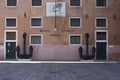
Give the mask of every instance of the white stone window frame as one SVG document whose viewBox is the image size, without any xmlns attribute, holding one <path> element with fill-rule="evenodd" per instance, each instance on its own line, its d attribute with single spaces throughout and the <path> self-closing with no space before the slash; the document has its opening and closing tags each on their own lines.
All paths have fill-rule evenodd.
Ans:
<svg viewBox="0 0 120 80">
<path fill-rule="evenodd" d="M 69 45 L 76 45 L 81 46 L 82 44 L 82 34 L 69 34 Z M 72 36 L 80 36 L 80 44 L 71 44 L 70 41 L 70 37 Z"/>
<path fill-rule="evenodd" d="M 82 18 L 80 17 L 70 17 L 69 19 L 69 28 L 82 28 Z M 81 19 L 80 20 L 80 26 L 72 26 L 70 25 L 71 23 L 71 18 Z"/>
<path fill-rule="evenodd" d="M 30 28 L 43 28 L 43 17 L 32 17 L 30 19 Z M 41 26 L 32 26 L 31 23 L 31 19 L 40 19 L 41 18 Z"/>
<path fill-rule="evenodd" d="M 40 1 L 42 1 L 40 6 L 33 6 L 32 4 L 32 0 L 30 2 L 32 8 L 42 7 L 43 5 L 43 0 Z"/>
<path fill-rule="evenodd" d="M 29 43 L 31 45 L 43 45 L 43 34 L 30 34 L 30 37 L 29 40 L 30 38 Z M 41 36 L 41 44 L 31 44 L 31 37 L 34 36 Z"/>
<path fill-rule="evenodd" d="M 17 17 L 5 17 L 5 28 L 12 28 L 17 28 Z M 11 26 L 7 26 L 7 21 L 6 23 L 7 19 L 16 19 L 16 26 L 12 26 L 12 27 Z"/>
<path fill-rule="evenodd" d="M 97 6 L 97 0 L 95 0 L 95 4 L 96 8 L 108 8 L 108 0 L 106 0 L 106 6 Z"/>
<path fill-rule="evenodd" d="M 106 17 L 96 17 L 95 20 L 95 27 L 98 28 L 108 28 L 108 18 Z M 97 19 L 106 19 L 106 27 L 103 27 L 97 26 Z"/>
<path fill-rule="evenodd" d="M 82 0 L 80 0 L 80 6 L 71 6 L 70 3 L 71 3 L 70 0 L 69 1 L 69 7 L 82 7 Z"/>
<path fill-rule="evenodd" d="M 6 7 L 9 8 L 17 8 L 18 7 L 18 3 L 20 3 L 18 1 L 20 0 L 15 0 L 17 1 L 16 6 L 8 6 L 7 4 L 7 0 L 6 1 Z"/>
</svg>

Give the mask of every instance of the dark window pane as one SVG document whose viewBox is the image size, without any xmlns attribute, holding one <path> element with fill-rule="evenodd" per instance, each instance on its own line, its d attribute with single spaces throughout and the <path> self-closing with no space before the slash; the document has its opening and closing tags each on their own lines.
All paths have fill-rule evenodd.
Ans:
<svg viewBox="0 0 120 80">
<path fill-rule="evenodd" d="M 6 26 L 9 27 L 14 27 L 15 26 L 16 28 L 16 19 L 6 19 Z"/>
<path fill-rule="evenodd" d="M 31 19 L 31 26 L 41 26 L 41 18 L 34 18 L 36 19 Z"/>
<path fill-rule="evenodd" d="M 97 19 L 97 27 L 106 27 L 106 19 Z"/>
<path fill-rule="evenodd" d="M 17 6 L 17 0 L 7 0 L 7 6 Z"/>
<path fill-rule="evenodd" d="M 16 40 L 16 33 L 14 32 L 6 32 L 6 40 Z"/>
<path fill-rule="evenodd" d="M 70 44 L 80 44 L 81 43 L 80 38 L 80 36 L 70 36 Z"/>
<path fill-rule="evenodd" d="M 97 40 L 106 40 L 106 32 L 97 32 Z"/>
<path fill-rule="evenodd" d="M 97 0 L 96 2 L 97 6 L 106 6 L 106 0 Z"/>
<path fill-rule="evenodd" d="M 74 26 L 80 27 L 80 19 L 76 18 L 71 18 L 70 21 L 70 26 L 73 27 L 71 26 L 76 27 Z"/>
<path fill-rule="evenodd" d="M 31 36 L 31 44 L 41 44 L 41 36 Z"/>
<path fill-rule="evenodd" d="M 80 0 L 70 0 L 70 6 L 80 6 Z"/>
<path fill-rule="evenodd" d="M 42 0 L 32 0 L 32 6 L 41 6 L 42 4 Z"/>
</svg>

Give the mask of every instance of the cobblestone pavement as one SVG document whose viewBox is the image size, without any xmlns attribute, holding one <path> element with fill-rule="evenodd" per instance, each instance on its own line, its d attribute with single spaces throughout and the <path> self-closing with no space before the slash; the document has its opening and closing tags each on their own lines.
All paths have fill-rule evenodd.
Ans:
<svg viewBox="0 0 120 80">
<path fill-rule="evenodd" d="M 69 64 L 65 63 L 59 63 L 61 64 L 55 63 L 28 63 L 30 64 L 24 63 L 0 63 L 0 80 L 120 80 L 120 63 L 91 63 L 93 64 L 87 63 L 71 63 L 73 64 L 67 63 Z"/>
</svg>

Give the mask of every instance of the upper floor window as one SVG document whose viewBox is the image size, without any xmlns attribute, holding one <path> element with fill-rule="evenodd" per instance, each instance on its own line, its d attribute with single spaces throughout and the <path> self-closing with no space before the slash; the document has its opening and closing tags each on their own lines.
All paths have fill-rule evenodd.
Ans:
<svg viewBox="0 0 120 80">
<path fill-rule="evenodd" d="M 106 28 L 107 26 L 107 18 L 96 18 L 96 27 L 102 28 Z"/>
<path fill-rule="evenodd" d="M 70 28 L 80 28 L 81 26 L 81 21 L 82 21 L 80 17 L 71 17 L 69 23 L 70 21 Z"/>
<path fill-rule="evenodd" d="M 108 1 L 109 0 L 96 0 L 96 5 L 99 9 L 100 6 L 102 8 L 107 7 Z"/>
<path fill-rule="evenodd" d="M 31 27 L 34 28 L 41 28 L 42 26 L 42 18 L 36 17 L 32 17 L 31 20 Z"/>
<path fill-rule="evenodd" d="M 6 18 L 6 27 L 13 28 L 15 28 L 17 24 L 17 22 L 16 18 Z"/>
<path fill-rule="evenodd" d="M 81 0 L 70 0 L 70 6 L 81 6 Z"/>
<path fill-rule="evenodd" d="M 7 0 L 7 6 L 17 6 L 17 0 Z"/>
<path fill-rule="evenodd" d="M 42 0 L 32 0 L 32 6 L 42 6 Z"/>
</svg>

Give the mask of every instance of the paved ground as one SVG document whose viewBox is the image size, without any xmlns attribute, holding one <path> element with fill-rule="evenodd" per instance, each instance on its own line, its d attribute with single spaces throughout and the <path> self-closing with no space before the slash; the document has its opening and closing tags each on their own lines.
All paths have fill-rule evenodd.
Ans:
<svg viewBox="0 0 120 80">
<path fill-rule="evenodd" d="M 0 80 L 120 80 L 120 63 L 91 63 L 93 64 L 89 63 L 67 63 L 69 64 L 61 63 L 32 63 L 26 64 L 28 63 L 0 63 Z"/>
</svg>

